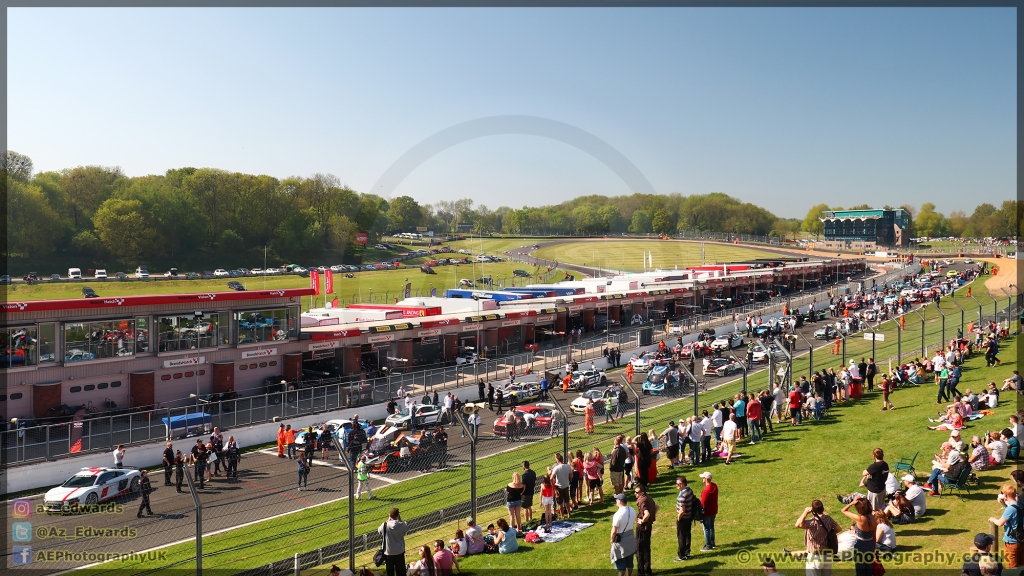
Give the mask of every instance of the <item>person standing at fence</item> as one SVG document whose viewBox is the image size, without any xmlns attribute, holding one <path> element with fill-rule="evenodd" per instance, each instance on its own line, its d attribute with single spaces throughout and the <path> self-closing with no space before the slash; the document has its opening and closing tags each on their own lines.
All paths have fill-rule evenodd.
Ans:
<svg viewBox="0 0 1024 576">
<path fill-rule="evenodd" d="M 618 401 L 615 412 L 615 417 L 621 418 L 625 416 L 625 411 L 629 400 L 629 396 L 624 388 L 619 390 L 618 395 Z"/>
<path fill-rule="evenodd" d="M 408 525 L 401 520 L 399 508 L 392 508 L 389 514 L 389 518 L 379 526 L 377 533 L 383 536 L 386 576 L 406 576 L 405 551 L 405 536 L 408 530 Z"/>
<path fill-rule="evenodd" d="M 233 436 L 229 436 L 227 445 L 225 449 L 226 465 L 226 477 L 237 479 L 238 477 L 238 465 L 241 455 L 239 447 Z"/>
<path fill-rule="evenodd" d="M 113 455 L 115 468 L 121 469 L 123 466 L 123 460 L 125 453 L 125 449 L 123 444 L 119 444 L 115 450 L 113 451 Z"/>
<path fill-rule="evenodd" d="M 142 511 L 145 509 L 148 515 L 152 517 L 153 513 L 150 507 L 150 494 L 152 490 L 151 482 L 148 476 L 148 473 L 145 469 L 141 470 L 140 494 L 141 498 L 139 508 L 137 514 L 137 518 L 142 518 Z"/>
<path fill-rule="evenodd" d="M 709 551 L 715 549 L 715 520 L 718 510 L 718 485 L 712 481 L 712 472 L 706 471 L 699 475 L 704 484 L 700 497 L 700 501 L 702 506 L 702 517 L 701 521 L 705 539 L 705 545 L 700 549 L 703 551 Z"/>
<path fill-rule="evenodd" d="M 549 384 L 545 373 L 541 378 L 540 383 L 540 399 L 546 401 L 548 398 L 548 388 Z"/>
<path fill-rule="evenodd" d="M 278 457 L 281 458 L 285 458 L 286 434 L 285 426 L 282 422 L 279 427 L 277 435 Z"/>
<path fill-rule="evenodd" d="M 375 499 L 375 497 L 371 490 L 369 474 L 369 467 L 366 463 L 366 454 L 359 457 L 356 463 L 357 484 L 356 491 L 354 498 L 357 500 L 360 498 L 364 485 L 369 499 Z"/>
<path fill-rule="evenodd" d="M 611 422 L 614 423 L 615 421 L 614 411 L 615 407 L 613 403 L 618 401 L 611 391 L 606 391 L 605 396 L 603 400 L 604 406 L 605 423 Z"/>
<path fill-rule="evenodd" d="M 554 482 L 555 490 L 556 505 L 560 519 L 569 519 L 570 485 L 572 470 L 564 461 L 564 457 L 559 453 L 555 453 L 556 464 L 551 469 L 551 476 Z"/>
<path fill-rule="evenodd" d="M 469 418 L 469 423 L 473 437 L 474 439 L 478 438 L 478 434 L 481 423 L 480 408 L 475 408 L 473 412 Z"/>
<path fill-rule="evenodd" d="M 174 462 L 174 453 L 172 443 L 168 442 L 162 456 L 165 478 L 164 486 L 172 486 L 171 478 Z"/>
<path fill-rule="evenodd" d="M 688 487 L 686 478 L 681 476 L 676 479 L 676 487 L 679 491 L 676 500 L 677 555 L 674 561 L 679 562 L 689 560 L 691 549 L 691 540 L 694 504 L 694 495 L 692 490 Z"/>
<path fill-rule="evenodd" d="M 522 497 L 522 507 L 524 522 L 525 526 L 531 524 L 533 520 L 533 512 L 532 508 L 536 487 L 537 476 L 535 471 L 531 470 L 529 461 L 523 461 L 523 467 L 524 471 L 521 478 L 521 481 L 525 487 Z"/>
</svg>

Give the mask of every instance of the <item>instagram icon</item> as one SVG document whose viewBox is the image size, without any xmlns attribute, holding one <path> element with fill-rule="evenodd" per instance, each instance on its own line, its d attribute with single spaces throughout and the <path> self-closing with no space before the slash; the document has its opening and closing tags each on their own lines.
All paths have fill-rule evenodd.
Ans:
<svg viewBox="0 0 1024 576">
<path fill-rule="evenodd" d="M 31 499 L 14 499 L 11 504 L 12 506 L 12 516 L 15 518 L 31 518 L 33 505 Z"/>
</svg>

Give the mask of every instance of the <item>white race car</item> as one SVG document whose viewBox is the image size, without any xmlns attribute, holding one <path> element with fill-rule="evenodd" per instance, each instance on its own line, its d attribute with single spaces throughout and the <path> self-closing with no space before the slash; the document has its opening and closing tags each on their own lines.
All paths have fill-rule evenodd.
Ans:
<svg viewBox="0 0 1024 576">
<path fill-rule="evenodd" d="M 44 495 L 44 510 L 47 514 L 58 513 L 72 513 L 82 511 L 89 511 L 88 508 L 122 495 L 139 492 L 141 484 L 141 473 L 135 469 L 118 469 L 98 467 L 82 469 L 60 486 L 51 489 Z"/>
<path fill-rule="evenodd" d="M 583 393 L 571 402 L 570 408 L 573 413 L 582 414 L 585 412 L 588 400 L 593 400 L 596 414 L 603 414 L 605 407 L 604 389 L 592 389 Z M 613 409 L 618 405 L 618 397 L 612 394 L 611 401 Z"/>
<path fill-rule="evenodd" d="M 741 334 L 733 333 L 731 334 L 721 335 L 712 342 L 710 346 L 713 350 L 729 350 L 744 345 L 744 340 Z"/>
<path fill-rule="evenodd" d="M 640 356 L 631 359 L 630 363 L 635 371 L 641 372 L 645 372 L 649 370 L 654 366 L 667 364 L 667 359 L 661 359 L 653 352 L 646 352 Z"/>
<path fill-rule="evenodd" d="M 595 386 L 604 385 L 608 382 L 604 371 L 596 370 L 580 370 L 582 371 L 573 372 L 571 382 L 573 389 L 582 390 Z"/>
<path fill-rule="evenodd" d="M 429 424 L 440 424 L 441 410 L 440 406 L 426 405 L 415 405 L 414 409 L 416 412 L 416 425 L 419 430 Z M 385 421 L 386 424 L 402 430 L 409 428 L 410 416 L 408 411 L 402 411 L 402 412 L 388 416 Z"/>
</svg>

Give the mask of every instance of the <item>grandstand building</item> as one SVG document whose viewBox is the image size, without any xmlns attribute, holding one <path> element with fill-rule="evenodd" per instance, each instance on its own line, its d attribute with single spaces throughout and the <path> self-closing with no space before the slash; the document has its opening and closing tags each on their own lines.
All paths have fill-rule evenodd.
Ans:
<svg viewBox="0 0 1024 576">
<path fill-rule="evenodd" d="M 886 248 L 906 247 L 909 243 L 908 229 L 910 224 L 910 216 L 904 209 L 890 209 L 842 210 L 825 211 L 820 219 L 824 226 L 824 247 L 831 249 L 869 251 Z"/>
</svg>

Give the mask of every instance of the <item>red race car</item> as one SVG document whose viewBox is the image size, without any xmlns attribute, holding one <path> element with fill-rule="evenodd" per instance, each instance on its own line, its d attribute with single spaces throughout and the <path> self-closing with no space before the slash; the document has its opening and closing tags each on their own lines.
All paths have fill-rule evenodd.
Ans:
<svg viewBox="0 0 1024 576">
<path fill-rule="evenodd" d="M 542 404 L 536 405 L 518 406 L 515 410 L 517 421 L 525 425 L 525 430 L 520 431 L 520 435 L 532 431 L 549 431 L 551 426 L 554 414 L 553 406 Z M 506 416 L 503 415 L 495 421 L 493 428 L 493 434 L 496 436 L 507 436 L 508 423 Z"/>
</svg>

